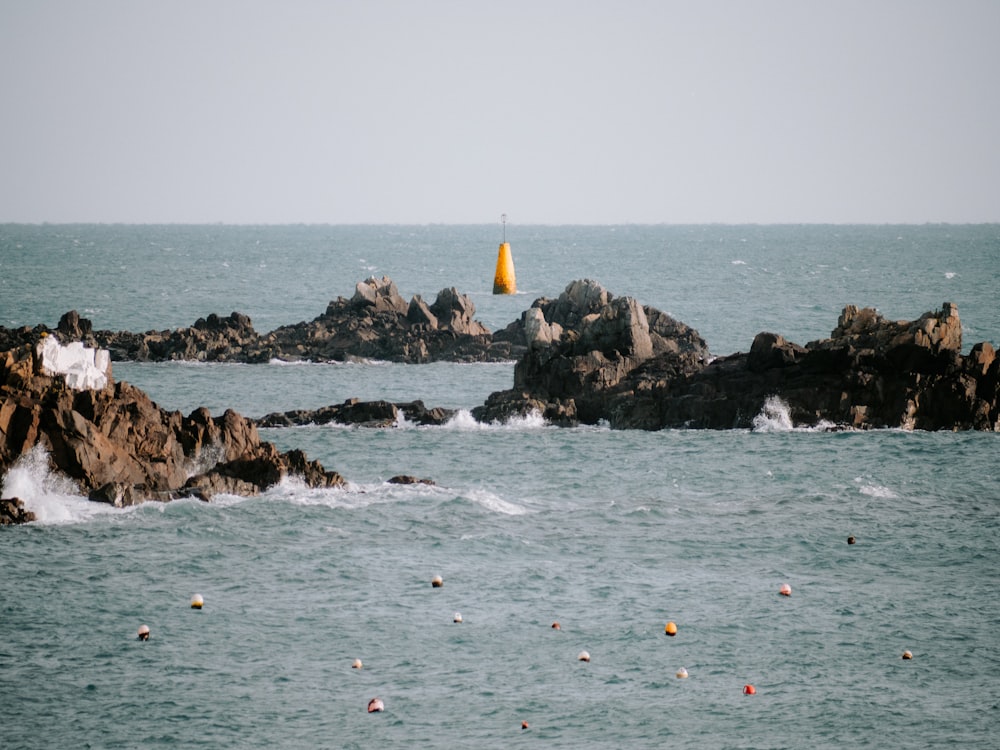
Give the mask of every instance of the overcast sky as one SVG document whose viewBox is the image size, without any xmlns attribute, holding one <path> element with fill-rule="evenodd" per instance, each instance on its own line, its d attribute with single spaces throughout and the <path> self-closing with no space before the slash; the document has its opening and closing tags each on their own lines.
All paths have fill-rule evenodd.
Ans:
<svg viewBox="0 0 1000 750">
<path fill-rule="evenodd" d="M 505 211 L 515 223 L 1000 222 L 1000 2 L 995 0 L 721 1 L 437 0 L 338 2 L 0 0 L 0 222 L 490 223 Z"/>
</svg>

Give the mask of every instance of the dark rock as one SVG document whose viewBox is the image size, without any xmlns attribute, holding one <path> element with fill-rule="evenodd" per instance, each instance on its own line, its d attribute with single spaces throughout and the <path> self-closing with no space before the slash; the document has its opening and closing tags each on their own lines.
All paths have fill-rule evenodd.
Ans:
<svg viewBox="0 0 1000 750">
<path fill-rule="evenodd" d="M 781 398 L 795 425 L 827 424 L 857 428 L 968 429 L 1000 431 L 1000 361 L 989 343 L 977 344 L 967 358 L 961 355 L 961 326 L 956 305 L 949 303 L 912 321 L 888 321 L 872 308 L 845 307 L 830 338 L 799 346 L 774 333 L 758 333 L 748 353 L 712 359 L 697 332 L 653 309 L 614 297 L 591 281 L 571 283 L 557 301 L 539 300 L 521 317 L 527 350 L 515 365 L 514 389 L 493 394 L 472 414 L 481 421 L 504 420 L 536 411 L 555 424 L 568 425 L 606 420 L 613 428 L 659 429 L 669 427 L 729 429 L 749 427 L 771 397 Z"/>
<path fill-rule="evenodd" d="M 269 414 L 255 421 L 256 426 L 265 428 L 328 424 L 335 423 L 378 428 L 394 427 L 398 424 L 401 412 L 410 422 L 422 425 L 441 425 L 453 418 L 457 411 L 438 407 L 428 410 L 421 401 L 396 404 L 382 400 L 376 401 L 360 401 L 356 399 L 350 399 L 339 405 L 332 405 L 313 410 L 294 410 L 286 412 Z"/>
<path fill-rule="evenodd" d="M 47 450 L 52 467 L 74 480 L 94 500 L 124 507 L 148 499 L 166 499 L 192 493 L 206 498 L 221 492 L 245 495 L 260 493 L 290 474 L 300 475 L 310 486 L 340 486 L 344 479 L 294 450 L 282 455 L 272 444 L 261 441 L 255 424 L 230 409 L 215 419 L 204 409 L 196 410 L 188 417 L 161 409 L 142 391 L 127 383 L 110 380 L 102 390 L 75 390 L 68 388 L 62 375 L 41 375 L 39 349 L 19 347 L 0 354 L 0 473 L 38 444 Z"/>
<path fill-rule="evenodd" d="M 91 347 L 107 349 L 113 361 L 188 361 L 262 363 L 275 359 L 290 361 L 327 361 L 380 360 L 411 363 L 439 361 L 477 362 L 513 360 L 521 350 L 524 337 L 516 321 L 510 332 L 495 339 L 487 328 L 474 319 L 475 307 L 470 298 L 451 288 L 442 290 L 430 306 L 417 294 L 407 304 L 390 278 L 384 276 L 359 282 L 351 299 L 338 298 L 329 303 L 324 313 L 311 321 L 282 326 L 266 334 L 257 334 L 249 316 L 235 311 L 225 318 L 214 313 L 195 321 L 192 327 L 139 333 L 124 331 L 93 331 L 91 322 L 72 310 L 61 317 L 58 332 L 63 341 L 81 341 Z M 11 331 L 0 327 L 0 352 L 25 344 L 33 346 L 48 329 L 41 327 Z"/>
<path fill-rule="evenodd" d="M 89 500 L 103 502 L 119 508 L 135 505 L 145 499 L 136 492 L 135 485 L 122 482 L 110 482 L 89 492 Z"/>
<path fill-rule="evenodd" d="M 397 475 L 386 481 L 390 484 L 407 485 L 421 484 L 424 485 L 437 485 L 433 480 L 425 478 L 421 479 L 410 475 Z"/>
<path fill-rule="evenodd" d="M 92 324 L 90 320 L 80 317 L 77 311 L 73 310 L 66 313 L 61 317 L 57 326 L 57 331 L 62 334 L 70 341 L 76 341 L 83 340 L 92 334 Z"/>
<path fill-rule="evenodd" d="M 0 499 L 0 525 L 16 525 L 35 521 L 36 517 L 34 513 L 24 508 L 23 503 L 19 497 L 8 498 Z"/>
</svg>

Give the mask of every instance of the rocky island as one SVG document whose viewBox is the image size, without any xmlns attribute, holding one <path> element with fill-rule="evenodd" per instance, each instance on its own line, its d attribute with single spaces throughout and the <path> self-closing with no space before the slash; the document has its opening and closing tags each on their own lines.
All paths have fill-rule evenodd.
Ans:
<svg viewBox="0 0 1000 750">
<path fill-rule="evenodd" d="M 990 342 L 978 343 L 963 357 L 961 324 L 956 305 L 949 303 L 912 321 L 890 321 L 872 308 L 845 307 L 829 338 L 799 346 L 770 331 L 757 334 L 748 352 L 713 358 L 698 333 L 663 313 L 628 298 L 616 298 L 594 281 L 575 281 L 555 300 L 539 299 L 521 318 L 528 351 L 516 362 L 513 389 L 496 393 L 472 413 L 478 420 L 496 420 L 537 410 L 557 424 L 595 423 L 604 419 L 615 429 L 710 428 L 748 428 L 769 398 L 778 397 L 788 406 L 794 425 L 826 424 L 833 427 L 1000 431 L 1000 363 Z"/>
<path fill-rule="evenodd" d="M 143 333 L 94 331 L 90 322 L 71 310 L 52 332 L 44 326 L 0 331 L 0 472 L 38 445 L 47 451 L 52 467 L 77 481 L 81 491 L 92 499 L 121 506 L 147 500 L 256 494 L 294 474 L 311 486 L 340 487 L 345 479 L 295 450 L 283 453 L 259 437 L 258 428 L 336 421 L 370 427 L 392 427 L 402 416 L 419 424 L 442 424 L 454 416 L 454 410 L 408 403 L 350 401 L 316 410 L 273 413 L 253 421 L 230 410 L 217 417 L 200 408 L 187 416 L 159 408 L 141 389 L 112 379 L 111 359 L 264 362 L 273 359 L 327 361 L 375 359 L 412 363 L 515 360 L 513 388 L 491 394 L 472 414 L 478 421 L 501 421 L 535 412 L 560 426 L 606 422 L 614 429 L 749 428 L 770 398 L 781 398 L 795 425 L 848 429 L 881 428 L 1000 431 L 1000 360 L 989 342 L 978 343 L 964 356 L 958 307 L 950 302 L 911 321 L 888 320 L 874 309 L 845 306 L 829 338 L 798 345 L 773 332 L 758 333 L 747 352 L 714 358 L 697 330 L 629 297 L 616 297 L 593 280 L 575 280 L 555 299 L 540 298 L 506 329 L 493 333 L 475 319 L 472 301 L 452 288 L 441 291 L 431 306 L 417 296 L 405 303 L 390 278 L 361 281 L 352 299 L 337 298 L 316 319 L 259 335 L 246 315 L 210 316 L 183 330 Z M 0 523 L 15 523 L 33 520 L 14 497 L 0 501 Z"/>
</svg>

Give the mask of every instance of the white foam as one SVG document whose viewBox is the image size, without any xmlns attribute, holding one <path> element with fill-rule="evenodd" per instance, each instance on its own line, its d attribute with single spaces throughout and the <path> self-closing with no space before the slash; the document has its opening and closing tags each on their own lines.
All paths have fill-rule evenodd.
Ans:
<svg viewBox="0 0 1000 750">
<path fill-rule="evenodd" d="M 745 261 L 737 259 L 730 262 L 734 265 L 747 265 Z"/>
<path fill-rule="evenodd" d="M 537 430 L 551 427 L 540 412 L 536 410 L 524 416 L 513 416 L 505 422 L 496 421 L 485 423 L 476 421 L 468 410 L 460 409 L 443 427 L 464 431 L 473 431 L 507 429 L 520 431 Z"/>
<path fill-rule="evenodd" d="M 80 494 L 79 487 L 69 478 L 50 469 L 47 451 L 40 444 L 21 457 L 11 466 L 3 480 L 2 497 L 17 497 L 21 499 L 25 508 L 35 514 L 37 523 L 79 523 L 94 516 L 115 512 L 113 506 L 91 501 Z"/>
<path fill-rule="evenodd" d="M 856 477 L 854 481 L 860 485 L 859 490 L 860 493 L 871 497 L 885 499 L 894 499 L 899 497 L 892 489 L 887 487 L 870 482 L 862 477 Z"/>
<path fill-rule="evenodd" d="M 517 504 L 506 501 L 495 494 L 486 490 L 478 489 L 467 493 L 466 497 L 477 505 L 491 512 L 504 515 L 515 516 L 523 515 L 528 512 L 526 508 Z"/>
<path fill-rule="evenodd" d="M 945 272 L 945 274 L 944 275 L 946 279 L 953 279 L 957 274 L 954 272 L 949 272 Z"/>
<path fill-rule="evenodd" d="M 763 405 L 759 414 L 754 417 L 752 425 L 753 432 L 780 432 L 789 431 L 794 428 L 792 421 L 788 404 L 779 397 L 775 396 L 769 396 Z"/>
</svg>

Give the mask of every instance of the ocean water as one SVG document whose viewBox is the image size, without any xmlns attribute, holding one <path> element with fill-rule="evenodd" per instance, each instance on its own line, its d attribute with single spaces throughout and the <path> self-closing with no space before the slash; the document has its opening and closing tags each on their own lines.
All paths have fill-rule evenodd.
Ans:
<svg viewBox="0 0 1000 750">
<path fill-rule="evenodd" d="M 1000 723 L 1000 446 L 994 433 L 825 432 L 794 428 L 778 403 L 752 430 L 619 432 L 599 426 L 560 430 L 532 417 L 500 425 L 476 425 L 465 411 L 445 427 L 398 426 L 387 431 L 328 426 L 261 431 L 282 449 L 300 448 L 348 478 L 346 490 L 311 490 L 290 480 L 259 497 L 177 502 L 116 510 L 88 502 L 33 453 L 3 477 L 3 494 L 22 496 L 41 521 L 0 532 L 0 747 L 96 747 L 386 747 L 993 748 Z M 101 328 L 156 329 L 187 325 L 211 312 L 245 311 L 260 331 L 314 317 L 369 274 L 390 275 L 406 298 L 452 286 L 472 296 L 484 324 L 499 329 L 539 296 L 556 296 L 572 278 L 595 278 L 616 294 L 631 294 L 697 328 L 717 355 L 748 349 L 755 332 L 770 329 L 800 343 L 828 335 L 844 304 L 875 305 L 888 317 L 908 319 L 953 300 L 962 314 L 966 348 L 1000 333 L 1000 226 L 857 227 L 508 227 L 521 292 L 511 298 L 490 295 L 498 234 L 496 227 L 250 227 L 0 226 L 0 325 L 49 324 L 74 307 Z M 114 363 L 114 377 L 138 384 L 166 409 L 233 408 L 248 415 L 337 403 L 351 397 L 409 400 L 467 410 L 512 381 L 513 365 L 278 364 L 236 365 Z M 436 485 L 389 486 L 387 478 L 403 473 L 434 479 Z M 383 714 L 365 711 L 375 695 L 385 702 Z M 145 644 L 135 638 L 141 623 L 153 632 Z M 203 611 L 188 607 L 195 592 L 204 595 Z"/>
</svg>

